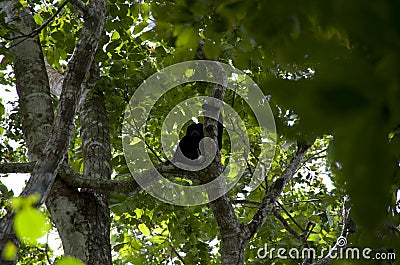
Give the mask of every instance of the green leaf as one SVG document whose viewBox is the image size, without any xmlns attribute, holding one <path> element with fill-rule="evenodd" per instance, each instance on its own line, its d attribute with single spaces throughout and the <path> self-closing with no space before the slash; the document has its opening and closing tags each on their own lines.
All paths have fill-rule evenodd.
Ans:
<svg viewBox="0 0 400 265">
<path fill-rule="evenodd" d="M 131 241 L 131 245 L 134 249 L 138 250 L 142 248 L 143 244 L 136 238 L 133 238 Z"/>
<path fill-rule="evenodd" d="M 141 33 L 143 30 L 144 29 L 148 26 L 148 24 L 145 20 L 144 22 L 140 22 L 139 24 L 135 26 L 133 33 L 134 34 L 136 35 L 137 34 Z"/>
<path fill-rule="evenodd" d="M 157 243 L 161 243 L 165 242 L 166 238 L 162 236 L 157 235 L 149 239 L 150 242 Z"/>
<path fill-rule="evenodd" d="M 309 238 L 308 236 L 308 241 L 315 242 L 319 242 L 320 238 L 318 234 L 310 234 Z"/>
<path fill-rule="evenodd" d="M 29 207 L 31 207 L 38 203 L 40 199 L 40 195 L 36 193 L 31 195 L 30 196 L 25 198 L 23 197 L 16 197 L 11 199 L 13 209 L 17 211 L 24 208 Z"/>
<path fill-rule="evenodd" d="M 140 224 L 139 223 L 138 228 L 144 235 L 149 236 L 150 236 L 150 231 L 148 227 L 144 224 L 142 224 L 144 223 Z"/>
<path fill-rule="evenodd" d="M 0 117 L 2 117 L 5 113 L 5 108 L 1 101 L 0 102 Z"/>
<path fill-rule="evenodd" d="M 31 244 L 35 244 L 37 239 L 38 239 L 44 235 L 49 231 L 50 227 L 48 223 L 46 222 L 46 218 L 44 214 L 33 208 L 24 208 L 16 214 L 14 222 L 14 228 L 18 237 L 25 240 Z"/>
<path fill-rule="evenodd" d="M 57 265 L 84 265 L 84 263 L 78 259 L 73 257 L 67 256 L 65 256 L 61 258 L 56 264 Z"/>
<path fill-rule="evenodd" d="M 34 17 L 35 22 L 40 26 L 42 25 L 43 21 L 43 17 L 39 14 L 35 14 Z"/>
<path fill-rule="evenodd" d="M 116 40 L 120 38 L 120 34 L 116 31 L 115 30 L 112 34 L 111 40 Z"/>
<path fill-rule="evenodd" d="M 14 243 L 10 242 L 7 242 L 3 251 L 2 256 L 5 260 L 15 260 L 17 253 L 18 250 Z"/>
<path fill-rule="evenodd" d="M 25 0 L 19 0 L 19 1 L 22 6 L 26 8 L 28 6 L 28 2 Z"/>
<path fill-rule="evenodd" d="M 185 76 L 189 78 L 189 77 L 193 76 L 194 72 L 195 73 L 194 69 L 186 69 L 185 72 Z"/>
<path fill-rule="evenodd" d="M 199 37 L 197 32 L 192 28 L 187 28 L 180 33 L 176 41 L 176 43 L 177 47 L 194 48 L 196 48 L 198 44 L 198 41 Z"/>
<path fill-rule="evenodd" d="M 143 20 L 146 21 L 149 19 L 149 4 L 147 3 L 143 3 L 139 5 L 140 9 L 140 13 L 142 17 Z"/>
<path fill-rule="evenodd" d="M 134 210 L 135 213 L 138 219 L 140 219 L 144 213 L 145 212 L 141 209 L 138 208 Z"/>
</svg>

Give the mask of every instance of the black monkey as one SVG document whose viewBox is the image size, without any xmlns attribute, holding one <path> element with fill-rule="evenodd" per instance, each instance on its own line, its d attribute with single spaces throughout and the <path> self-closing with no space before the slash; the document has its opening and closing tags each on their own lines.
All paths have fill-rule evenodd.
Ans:
<svg viewBox="0 0 400 265">
<path fill-rule="evenodd" d="M 178 148 L 174 155 L 173 160 L 180 162 L 184 162 L 183 156 L 190 160 L 194 160 L 199 159 L 200 155 L 204 155 L 203 151 L 201 151 L 204 147 L 200 146 L 200 141 L 204 138 L 203 129 L 203 123 L 198 123 L 196 124 L 192 124 L 188 126 L 185 136 L 180 140 Z M 223 127 L 222 120 L 222 116 L 220 113 L 219 117 L 218 128 L 218 133 L 217 138 L 219 151 L 222 147 L 222 139 Z"/>
<path fill-rule="evenodd" d="M 204 136 L 203 133 L 203 126 L 202 122 L 197 124 L 192 124 L 188 126 L 185 136 L 180 140 L 178 148 L 179 148 L 181 152 L 180 154 L 178 149 L 175 153 L 174 156 L 174 160 L 176 161 L 180 161 L 184 162 L 180 158 L 182 153 L 187 159 L 193 160 L 197 159 L 200 155 L 200 144 L 201 138 L 202 140 Z"/>
</svg>

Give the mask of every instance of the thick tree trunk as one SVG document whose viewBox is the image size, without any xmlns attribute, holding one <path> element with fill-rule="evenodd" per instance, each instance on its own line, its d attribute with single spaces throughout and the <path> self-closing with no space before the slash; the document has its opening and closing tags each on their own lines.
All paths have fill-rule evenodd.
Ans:
<svg viewBox="0 0 400 265">
<path fill-rule="evenodd" d="M 36 161 L 41 155 L 48 140 L 48 136 L 51 132 L 54 118 L 52 104 L 50 95 L 49 84 L 40 43 L 38 35 L 21 42 L 19 38 L 11 42 L 13 55 L 14 67 L 14 72 L 16 79 L 16 86 L 19 99 L 20 114 L 22 118 L 22 127 L 26 144 L 28 148 L 28 155 L 32 161 Z M 18 8 L 18 1 L 0 2 L 0 10 L 5 12 L 7 16 L 6 20 L 18 28 L 22 34 L 28 34 L 34 29 L 36 25 L 31 15 L 27 9 L 23 8 Z M 13 244 L 19 245 L 12 228 L 12 215 L 6 215 L 3 224 L 8 226 L 0 228 L 0 250 L 9 241 L 15 242 Z M 1 264 L 14 264 L 16 261 L 9 261 L 1 260 Z M 13 33 L 8 37 L 16 37 Z M 15 14 L 18 14 L 18 20 Z"/>
<path fill-rule="evenodd" d="M 111 256 L 110 235 L 110 214 L 108 206 L 108 197 L 104 195 L 84 189 L 80 192 L 76 189 L 70 187 L 59 178 L 53 183 L 53 189 L 46 203 L 51 213 L 52 218 L 59 232 L 62 242 L 65 254 L 76 257 L 83 261 L 89 265 L 106 264 L 112 264 Z M 84 174 L 100 180 L 109 180 L 111 175 L 110 161 L 111 157 L 108 117 L 105 108 L 103 96 L 101 93 L 95 93 L 91 92 L 81 108 L 80 116 L 81 134 L 83 145 L 83 155 L 85 163 Z M 91 70 L 89 83 L 94 85 L 98 78 L 98 72 L 95 63 Z"/>
<path fill-rule="evenodd" d="M 74 256 L 89 265 L 112 264 L 111 256 L 110 235 L 110 214 L 108 206 L 108 197 L 104 195 L 84 189 L 80 192 L 76 189 L 70 187 L 59 178 L 54 183 L 53 188 L 46 205 L 47 205 L 61 237 L 64 250 L 66 255 Z M 81 109 L 80 116 L 81 130 L 81 134 L 83 145 L 83 155 L 85 163 L 84 174 L 100 180 L 109 180 L 111 175 L 110 161 L 111 157 L 108 117 L 105 108 L 103 96 L 101 93 L 90 93 Z M 95 84 L 98 77 L 97 67 L 94 62 L 88 83 Z"/>
<path fill-rule="evenodd" d="M 251 221 L 247 224 L 241 223 L 237 218 L 228 195 L 227 194 L 210 203 L 212 209 L 220 229 L 221 237 L 221 249 L 220 251 L 223 265 L 240 265 L 244 264 L 244 254 L 246 245 L 253 236 L 261 229 L 268 217 L 276 207 L 276 203 L 283 190 L 305 160 L 305 155 L 311 145 L 302 144 L 298 144 L 298 149 L 296 154 L 292 159 L 282 175 L 274 181 L 266 192 L 266 194 L 259 206 Z"/>
<path fill-rule="evenodd" d="M 237 219 L 233 208 L 228 195 L 225 195 L 210 203 L 212 209 L 215 217 L 219 226 L 220 231 L 221 235 L 221 250 L 220 250 L 222 261 L 222 265 L 240 265 L 244 264 L 244 252 L 247 241 L 248 236 L 245 231 L 245 226 Z"/>
<path fill-rule="evenodd" d="M 107 204 L 107 198 L 91 193 L 80 193 L 60 180 L 55 180 L 55 172 L 58 165 L 63 159 L 69 142 L 75 110 L 80 96 L 81 85 L 85 81 L 88 70 L 97 47 L 104 22 L 105 8 L 105 2 L 101 0 L 95 0 L 90 3 L 82 33 L 67 69 L 62 92 L 57 110 L 57 118 L 54 120 L 48 79 L 38 36 L 30 33 L 37 27 L 29 10 L 22 7 L 17 0 L 0 2 L 1 13 L 4 11 L 10 24 L 16 27 L 17 31 L 10 33 L 15 73 L 24 135 L 29 152 L 30 159 L 37 162 L 28 185 L 24 190 L 23 196 L 38 192 L 41 196 L 41 200 L 38 206 L 48 198 L 47 205 L 61 236 L 66 254 L 82 259 L 86 264 L 111 264 L 111 253 L 109 241 L 109 212 Z M 12 241 L 18 246 L 18 242 L 12 229 L 13 215 L 10 211 L 0 222 L 0 254 L 7 242 Z M 110 169 L 108 163 L 110 154 L 109 149 L 104 150 L 100 160 L 105 167 L 99 167 L 101 177 L 110 178 Z M 99 122 L 97 129 L 108 133 L 108 121 L 103 110 L 101 119 L 95 115 L 88 122 Z M 95 134 L 95 140 L 102 141 L 106 146 L 109 142 L 107 136 Z M 89 171 L 98 165 L 91 163 L 86 166 Z M 2 260 L 0 264 L 15 264 L 15 261 L 6 261 Z M 89 152 L 89 156 L 96 158 L 96 154 Z"/>
<path fill-rule="evenodd" d="M 91 95 L 89 95 L 81 111 L 81 134 L 83 146 L 83 157 L 85 162 L 84 175 L 93 177 L 102 180 L 109 180 L 111 177 L 111 169 L 110 162 L 111 158 L 109 122 L 105 107 L 103 94 L 96 91 Z M 82 192 L 85 203 L 81 209 L 86 221 L 90 224 L 88 228 L 88 241 L 87 248 L 89 251 L 89 259 L 86 264 L 101 264 L 103 265 L 112 264 L 111 257 L 110 234 L 110 213 L 108 205 L 108 196 L 97 192 L 89 191 Z M 93 76 L 91 71 L 91 78 Z"/>
</svg>

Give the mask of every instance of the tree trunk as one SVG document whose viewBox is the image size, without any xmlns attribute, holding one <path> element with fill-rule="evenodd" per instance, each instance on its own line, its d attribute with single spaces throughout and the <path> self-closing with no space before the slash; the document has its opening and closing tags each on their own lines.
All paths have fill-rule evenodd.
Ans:
<svg viewBox="0 0 400 265">
<path fill-rule="evenodd" d="M 51 213 L 52 218 L 58 229 L 66 255 L 70 255 L 80 259 L 89 265 L 112 264 L 111 256 L 110 235 L 110 214 L 108 206 L 108 197 L 99 193 L 83 189 L 80 193 L 77 189 L 69 188 L 62 180 L 57 179 L 53 186 L 52 193 L 47 202 Z M 110 152 L 109 125 L 102 94 L 93 93 L 86 101 L 83 106 L 80 118 L 82 129 L 81 133 L 83 145 L 83 154 L 85 163 L 84 174 L 90 176 L 104 180 L 110 179 L 111 173 L 111 169 L 109 164 L 111 157 Z"/>
<path fill-rule="evenodd" d="M 87 264 L 111 264 L 111 250 L 109 240 L 110 221 L 107 197 L 88 191 L 82 192 L 70 187 L 59 179 L 55 180 L 54 172 L 63 158 L 69 143 L 69 136 L 72 130 L 72 123 L 79 98 L 82 84 L 86 80 L 86 76 L 97 46 L 104 22 L 105 4 L 102 0 L 92 1 L 89 5 L 91 13 L 85 17 L 85 23 L 79 40 L 66 72 L 63 87 L 63 93 L 60 98 L 56 121 L 54 118 L 48 78 L 39 39 L 37 34 L 31 35 L 37 27 L 29 10 L 22 7 L 18 0 L 0 2 L 1 11 L 7 15 L 6 20 L 16 28 L 15 32 L 10 33 L 13 57 L 15 75 L 24 135 L 29 155 L 31 161 L 38 161 L 28 185 L 24 190 L 23 196 L 38 192 L 41 196 L 41 200 L 38 206 L 47 199 L 46 204 L 62 239 L 65 253 L 78 258 Z M 88 112 L 82 112 L 84 118 L 82 128 L 88 130 L 83 141 L 88 144 L 84 147 L 85 159 L 85 172 L 94 173 L 102 179 L 109 179 L 111 170 L 109 165 L 110 157 L 108 122 L 103 101 L 101 96 L 94 96 L 87 102 Z M 0 254 L 7 242 L 12 241 L 18 246 L 18 241 L 12 228 L 13 218 L 13 213 L 9 212 L 0 222 Z M 101 142 L 102 149 L 93 148 L 93 143 Z M 16 261 L 6 261 L 2 260 L 0 264 L 15 264 Z"/>
<path fill-rule="evenodd" d="M 220 254 L 221 252 L 222 265 L 240 265 L 244 264 L 244 252 L 247 241 L 248 235 L 246 231 L 245 226 L 237 219 L 228 195 L 224 195 L 213 202 L 209 203 L 219 226 L 221 237 L 221 247 Z"/>
<path fill-rule="evenodd" d="M 54 118 L 48 79 L 45 68 L 43 56 L 38 35 L 23 41 L 17 39 L 11 42 L 13 55 L 14 68 L 14 72 L 16 79 L 16 86 L 19 99 L 19 111 L 22 118 L 22 127 L 26 144 L 31 161 L 36 161 L 41 155 L 48 140 L 48 136 L 51 132 L 53 122 Z M 18 28 L 22 34 L 27 34 L 33 30 L 36 25 L 31 15 L 27 9 L 23 8 L 18 8 L 18 1 L 6 1 L 0 3 L 0 10 L 5 12 L 7 15 L 6 21 Z M 0 250 L 8 241 L 12 241 L 16 246 L 20 245 L 12 229 L 12 215 L 7 215 L 8 220 L 4 219 L 4 224 L 8 224 L 7 227 L 0 227 Z M 1 264 L 14 264 L 16 261 L 9 261 L 1 260 Z M 14 33 L 9 36 L 14 37 Z"/>
</svg>

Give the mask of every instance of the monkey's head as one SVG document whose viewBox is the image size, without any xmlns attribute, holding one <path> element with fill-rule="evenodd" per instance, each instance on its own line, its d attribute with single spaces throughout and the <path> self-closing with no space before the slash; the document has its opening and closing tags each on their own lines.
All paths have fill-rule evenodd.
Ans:
<svg viewBox="0 0 400 265">
<path fill-rule="evenodd" d="M 203 124 L 199 123 L 197 124 L 193 124 L 189 125 L 187 129 L 186 134 L 187 135 L 191 137 L 198 138 L 203 138 Z"/>
</svg>

